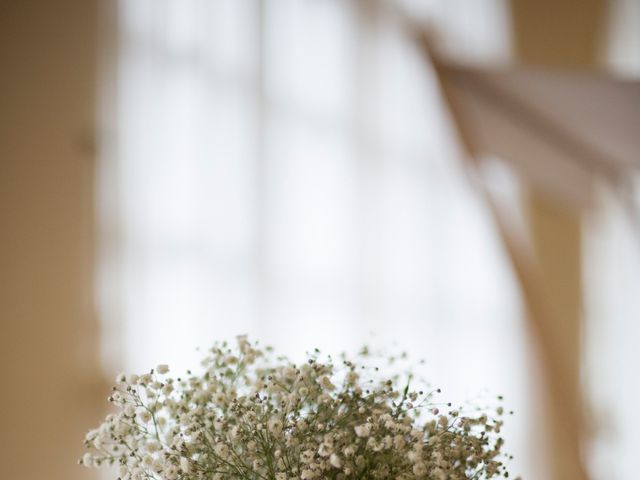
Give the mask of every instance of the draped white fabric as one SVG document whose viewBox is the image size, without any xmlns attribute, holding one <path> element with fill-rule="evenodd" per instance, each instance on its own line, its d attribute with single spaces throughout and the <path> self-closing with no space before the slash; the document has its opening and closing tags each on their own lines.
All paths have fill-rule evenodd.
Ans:
<svg viewBox="0 0 640 480">
<path fill-rule="evenodd" d="M 640 377 L 636 372 L 640 359 L 638 350 L 640 307 L 640 218 L 630 221 L 630 214 L 610 192 L 604 191 L 600 193 L 601 207 L 588 218 L 587 228 L 588 236 L 585 259 L 587 302 L 585 373 L 587 391 L 590 395 L 592 445 L 586 457 L 596 479 L 621 480 L 634 477 L 638 471 L 637 453 L 640 442 L 640 411 L 637 407 L 637 400 L 640 396 Z M 635 202 L 640 206 L 640 191 L 635 176 Z"/>
<path fill-rule="evenodd" d="M 640 396 L 640 377 L 635 371 L 640 363 L 640 351 L 637 345 L 640 334 L 640 301 L 640 220 L 638 206 L 640 202 L 640 185 L 637 172 L 627 176 L 632 206 L 635 202 L 635 212 L 631 211 L 620 202 L 620 198 L 608 191 L 599 192 L 599 208 L 588 217 L 586 232 L 588 241 L 585 247 L 586 324 L 585 333 L 585 378 L 589 398 L 592 444 L 586 456 L 588 464 L 592 469 L 594 479 L 621 480 L 635 477 L 638 473 L 638 450 L 640 446 L 640 411 L 637 407 L 637 400 Z M 611 3 L 606 58 L 609 68 L 617 74 L 636 82 L 640 81 L 640 3 L 635 0 L 616 0 Z"/>
<path fill-rule="evenodd" d="M 266 1 L 129 0 L 119 2 L 117 60 L 105 110 L 112 112 L 101 173 L 103 233 L 100 293 L 108 362 L 120 357 L 119 369 L 144 370 L 162 360 L 180 370 L 197 363 L 196 348 L 243 332 L 296 358 L 316 346 L 330 352 L 353 351 L 365 343 L 399 347 L 426 361 L 424 372 L 457 403 L 485 391 L 506 396 L 507 404 L 520 413 L 509 422 L 507 449 L 516 455 L 515 472 L 533 472 L 528 421 L 532 385 L 517 289 L 488 216 L 458 168 L 456 145 L 429 68 L 394 22 L 374 7 L 374 2 L 334 0 L 288 0 Z M 485 0 L 466 11 L 460 2 L 416 2 L 418 14 L 437 19 L 449 34 L 446 40 L 455 47 L 457 35 L 463 35 L 477 57 L 503 56 L 509 47 L 503 2 Z"/>
</svg>

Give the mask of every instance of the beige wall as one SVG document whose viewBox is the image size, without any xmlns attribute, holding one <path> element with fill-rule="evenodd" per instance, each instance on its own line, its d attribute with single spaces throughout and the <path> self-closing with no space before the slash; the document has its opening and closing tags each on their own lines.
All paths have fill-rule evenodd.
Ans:
<svg viewBox="0 0 640 480">
<path fill-rule="evenodd" d="M 509 3 L 514 23 L 514 40 L 516 52 L 524 63 L 560 67 L 592 67 L 599 56 L 606 32 L 604 28 L 611 0 L 513 0 Z"/>
<path fill-rule="evenodd" d="M 81 451 L 83 432 L 98 419 L 99 398 L 107 393 L 98 380 L 97 340 L 93 301 L 92 270 L 94 218 L 93 206 L 95 105 L 97 0 L 27 1 L 2 0 L 0 4 L 0 398 L 0 477 L 15 480 L 90 478 L 91 474 L 74 464 Z"/>
</svg>

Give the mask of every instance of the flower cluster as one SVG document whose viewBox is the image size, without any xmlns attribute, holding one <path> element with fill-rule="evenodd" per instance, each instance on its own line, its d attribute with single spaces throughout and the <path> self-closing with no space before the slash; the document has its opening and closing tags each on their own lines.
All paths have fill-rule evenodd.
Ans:
<svg viewBox="0 0 640 480">
<path fill-rule="evenodd" d="M 442 413 L 431 397 L 437 392 L 414 391 L 409 381 L 398 386 L 399 378 L 375 379 L 377 371 L 345 358 L 335 365 L 331 358 L 322 363 L 316 354 L 310 355 L 307 363 L 297 365 L 281 357 L 273 359 L 270 349 L 263 350 L 239 336 L 237 349 L 224 344 L 216 345 L 204 361 L 202 374 L 176 378 L 169 376 L 167 365 L 160 365 L 144 375 L 120 375 L 109 399 L 118 407 L 117 412 L 108 416 L 102 425 L 87 434 L 85 442 L 88 451 L 79 462 L 86 466 L 118 465 L 122 480 L 207 480 L 424 479 L 428 480 L 485 479 L 508 476 L 501 451 L 503 440 L 498 436 L 503 422 L 480 412 L 470 416 L 446 407 Z M 496 418 L 502 417 L 502 407 L 497 407 Z"/>
</svg>

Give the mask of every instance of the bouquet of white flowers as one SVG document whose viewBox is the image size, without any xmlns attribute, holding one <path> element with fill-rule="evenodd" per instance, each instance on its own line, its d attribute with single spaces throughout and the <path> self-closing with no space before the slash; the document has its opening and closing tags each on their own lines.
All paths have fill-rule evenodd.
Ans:
<svg viewBox="0 0 640 480">
<path fill-rule="evenodd" d="M 501 449 L 503 441 L 499 434 L 503 421 L 479 412 L 468 416 L 446 407 L 443 413 L 433 401 L 433 395 L 439 391 L 416 391 L 411 388 L 410 377 L 398 387 L 400 376 L 377 380 L 378 370 L 345 358 L 335 365 L 329 356 L 326 362 L 319 361 L 317 353 L 310 355 L 306 364 L 296 365 L 282 357 L 274 358 L 269 349 L 263 350 L 239 336 L 237 349 L 224 344 L 216 345 L 204 361 L 202 374 L 176 378 L 168 376 L 169 368 L 163 364 L 143 375 L 120 375 L 109 399 L 118 407 L 118 412 L 107 416 L 103 424 L 88 433 L 85 442 L 88 451 L 79 462 L 86 466 L 118 465 L 122 480 L 206 480 L 419 479 L 434 480 L 508 477 Z M 496 407 L 496 418 L 503 416 L 502 407 Z"/>
</svg>

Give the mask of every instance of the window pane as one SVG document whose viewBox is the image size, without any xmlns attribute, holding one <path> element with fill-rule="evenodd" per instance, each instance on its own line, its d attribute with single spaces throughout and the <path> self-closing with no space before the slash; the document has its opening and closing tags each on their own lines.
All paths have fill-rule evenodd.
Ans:
<svg viewBox="0 0 640 480">
<path fill-rule="evenodd" d="M 355 272 L 356 207 L 356 195 L 357 189 L 355 163 L 348 139 L 344 136 L 318 132 L 296 121 L 274 116 L 268 127 L 268 157 L 269 169 L 266 180 L 268 188 L 268 208 L 267 215 L 269 258 L 270 269 L 278 281 L 296 283 L 300 281 L 310 282 L 320 289 L 342 289 L 353 284 Z"/>
<path fill-rule="evenodd" d="M 322 114 L 332 115 L 334 121 L 349 115 L 351 110 L 350 102 L 353 91 L 355 42 L 354 19 L 351 10 L 351 2 L 340 0 L 281 0 L 267 3 L 266 53 L 266 87 L 270 99 L 276 103 L 287 102 L 297 108 L 308 109 L 313 115 Z"/>
</svg>

